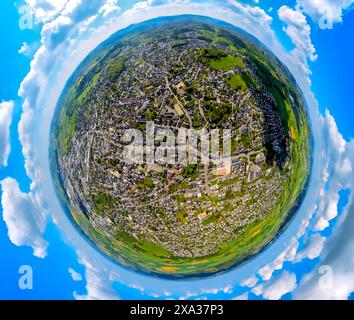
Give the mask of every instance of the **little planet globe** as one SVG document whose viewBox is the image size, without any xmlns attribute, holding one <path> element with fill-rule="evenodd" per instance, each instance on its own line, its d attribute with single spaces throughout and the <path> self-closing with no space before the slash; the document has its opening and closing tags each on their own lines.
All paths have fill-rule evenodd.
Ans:
<svg viewBox="0 0 354 320">
<path fill-rule="evenodd" d="M 70 78 L 58 102 L 52 123 L 50 153 L 50 162 L 53 180 L 58 196 L 69 218 L 86 239 L 108 257 L 121 265 L 143 273 L 173 278 L 205 276 L 224 271 L 247 261 L 262 251 L 283 231 L 298 209 L 305 194 L 310 175 L 312 150 L 310 125 L 302 93 L 288 70 L 264 45 L 242 30 L 220 21 L 205 17 L 187 15 L 160 18 L 134 25 L 116 33 L 89 54 Z M 205 160 L 203 148 L 212 149 L 221 157 Z M 221 138 L 211 142 L 204 137 L 215 137 L 218 132 Z M 137 133 L 132 139 L 127 139 L 127 133 Z M 189 161 L 193 152 L 197 161 Z M 134 161 L 128 161 L 128 155 L 135 156 Z M 195 138 L 191 148 L 192 132 Z"/>
</svg>

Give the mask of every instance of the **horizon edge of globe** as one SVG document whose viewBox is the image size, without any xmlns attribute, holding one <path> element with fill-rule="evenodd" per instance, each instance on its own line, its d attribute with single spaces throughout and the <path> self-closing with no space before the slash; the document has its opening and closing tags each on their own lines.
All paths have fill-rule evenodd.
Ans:
<svg viewBox="0 0 354 320">
<path fill-rule="evenodd" d="M 136 271 L 163 277 L 174 278 L 182 278 L 208 276 L 221 272 L 225 272 L 234 267 L 244 264 L 267 248 L 282 232 L 286 227 L 298 209 L 306 192 L 311 170 L 311 165 L 312 149 L 311 142 L 312 134 L 310 130 L 309 120 L 304 109 L 304 124 L 307 128 L 307 138 L 305 142 L 308 151 L 305 156 L 307 160 L 307 166 L 304 171 L 306 178 L 302 182 L 302 186 L 297 194 L 296 199 L 287 211 L 281 222 L 277 224 L 277 230 L 274 235 L 250 253 L 227 259 L 222 263 L 214 262 L 212 267 L 208 266 L 208 259 L 219 260 L 218 257 L 212 256 L 192 261 L 189 258 L 187 264 L 184 259 L 178 258 L 178 263 L 174 262 L 169 265 L 168 259 L 162 259 L 162 262 L 158 268 L 137 260 L 124 256 L 120 256 L 107 252 L 107 247 L 98 241 L 93 239 L 92 234 L 86 231 L 80 221 L 79 215 L 76 210 L 71 209 L 70 202 L 62 182 L 58 177 L 57 171 L 59 167 L 53 152 L 53 140 L 50 146 L 51 150 L 51 164 L 53 180 L 57 188 L 55 188 L 65 212 L 77 230 L 101 253 L 115 262 L 123 266 Z M 282 67 L 284 66 L 274 54 L 263 46 L 259 41 L 239 28 L 224 22 L 207 17 L 196 16 L 192 15 L 183 15 L 172 17 L 160 17 L 130 26 L 124 30 L 120 30 L 103 42 L 86 57 L 77 68 L 66 85 L 58 102 L 52 124 L 52 140 L 55 130 L 55 122 L 61 110 L 60 105 L 68 89 L 73 83 L 81 69 L 90 64 L 90 59 L 106 47 L 132 34 L 148 30 L 155 30 L 156 24 L 161 27 L 170 24 L 179 23 L 185 19 L 190 20 L 197 24 L 200 23 L 212 24 L 221 28 L 230 28 L 236 33 L 240 33 L 246 38 L 264 50 L 266 50 L 267 55 L 273 56 Z M 301 91 L 295 82 L 294 86 L 301 97 L 303 107 L 305 107 Z M 289 71 L 285 68 L 285 72 L 291 81 L 295 81 Z M 230 247 L 230 242 L 224 245 Z"/>
</svg>

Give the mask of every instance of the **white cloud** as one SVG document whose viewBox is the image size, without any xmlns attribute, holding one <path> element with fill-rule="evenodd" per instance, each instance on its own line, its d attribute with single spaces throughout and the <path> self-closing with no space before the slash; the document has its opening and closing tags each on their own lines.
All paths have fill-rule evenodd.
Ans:
<svg viewBox="0 0 354 320">
<path fill-rule="evenodd" d="M 103 5 L 99 11 L 99 13 L 103 15 L 103 17 L 105 17 L 111 13 L 116 12 L 117 12 L 121 9 L 120 8 L 118 5 L 117 0 L 107 0 L 107 2 Z"/>
<path fill-rule="evenodd" d="M 44 258 L 46 255 L 46 251 L 48 244 L 43 238 L 43 234 L 46 223 L 46 217 L 41 214 L 43 210 L 39 208 L 36 198 L 32 193 L 22 193 L 17 182 L 10 178 L 8 178 L 0 182 L 2 189 L 2 196 L 3 218 L 7 226 L 9 238 L 14 245 L 19 246 L 28 246 L 33 247 L 34 255 L 40 258 Z"/>
<path fill-rule="evenodd" d="M 344 153 L 346 146 L 346 142 L 342 135 L 339 131 L 336 123 L 335 120 L 328 110 L 326 110 L 325 115 L 325 124 L 324 128 L 328 131 L 326 133 L 327 137 L 332 145 L 332 146 L 336 148 L 333 150 L 337 150 L 337 153 L 340 154 Z"/>
<path fill-rule="evenodd" d="M 240 18 L 249 23 L 253 24 L 254 32 L 259 34 L 260 27 L 267 34 L 271 36 L 275 34 L 271 27 L 272 21 L 273 23 L 273 18 L 269 15 L 260 7 L 251 5 L 243 4 L 234 0 L 228 0 L 228 2 L 234 10 L 240 13 Z"/>
<path fill-rule="evenodd" d="M 324 231 L 329 225 L 330 221 L 338 216 L 338 212 L 339 192 L 344 189 L 353 187 L 352 174 L 352 163 L 354 163 L 354 157 L 351 158 L 347 153 L 347 143 L 340 133 L 333 117 L 326 109 L 325 116 L 321 120 L 323 129 L 322 130 L 322 135 L 326 142 L 325 150 L 323 150 L 325 159 L 322 164 L 324 169 L 324 183 L 328 185 L 327 190 L 322 189 L 319 205 L 318 212 L 313 230 L 318 231 Z"/>
<path fill-rule="evenodd" d="M 281 274 L 273 278 L 269 281 L 254 288 L 253 291 L 256 295 L 262 295 L 265 299 L 272 300 L 278 300 L 288 293 L 293 291 L 297 287 L 295 274 L 291 273 L 287 271 L 282 271 Z"/>
<path fill-rule="evenodd" d="M 24 42 L 21 47 L 18 51 L 18 53 L 25 56 L 29 58 L 33 58 L 34 55 L 36 51 L 37 51 L 40 44 L 39 43 L 35 43 L 29 44 L 25 42 Z"/>
<path fill-rule="evenodd" d="M 24 42 L 18 52 L 19 54 L 23 54 L 23 55 L 27 56 L 30 48 L 28 44 L 25 42 Z"/>
<path fill-rule="evenodd" d="M 228 294 L 232 293 L 232 285 L 228 285 L 222 288 L 212 288 L 206 289 L 204 288 L 200 289 L 200 294 L 218 294 L 218 293 L 223 292 Z M 195 295 L 199 295 L 199 294 L 195 294 Z"/>
<path fill-rule="evenodd" d="M 32 10 L 37 21 L 44 23 L 58 15 L 64 7 L 66 3 L 70 2 L 70 0 L 25 0 L 27 4 Z"/>
<path fill-rule="evenodd" d="M 232 299 L 233 300 L 237 300 L 241 301 L 248 300 L 249 298 L 249 294 L 247 293 L 249 292 L 245 293 Z"/>
<path fill-rule="evenodd" d="M 292 238 L 287 246 L 283 252 L 276 257 L 276 258 L 266 265 L 259 270 L 259 274 L 263 280 L 270 280 L 272 277 L 273 273 L 277 270 L 281 270 L 283 267 L 284 262 L 291 261 L 293 261 L 296 255 L 297 250 L 299 245 L 298 241 L 296 237 Z"/>
<path fill-rule="evenodd" d="M 115 300 L 119 299 L 119 298 L 112 287 L 112 281 L 114 277 L 108 270 L 100 268 L 93 264 L 89 259 L 85 257 L 81 257 L 81 263 L 86 267 L 85 276 L 87 284 L 86 285 L 87 294 L 81 295 L 74 293 L 74 297 L 78 300 Z"/>
<path fill-rule="evenodd" d="M 321 25 L 324 22 L 323 19 L 328 19 L 330 23 L 335 23 L 342 22 L 343 12 L 348 9 L 354 2 L 354 0 L 297 0 L 298 6 L 316 22 Z"/>
<path fill-rule="evenodd" d="M 326 199 L 324 204 L 324 202 L 320 203 L 322 208 L 324 206 L 323 210 L 323 214 L 319 215 L 317 219 L 316 218 L 316 223 L 314 227 L 314 231 L 322 231 L 326 229 L 329 225 L 329 222 L 333 219 L 338 215 L 338 207 L 339 197 L 338 192 L 332 191 L 333 192 L 329 192 L 325 193 Z"/>
<path fill-rule="evenodd" d="M 75 281 L 77 282 L 82 281 L 82 277 L 81 274 L 76 271 L 72 268 L 69 268 L 68 271 L 70 274 L 74 282 Z"/>
<path fill-rule="evenodd" d="M 42 29 L 42 40 L 49 49 L 55 49 L 58 45 L 68 41 L 78 35 L 77 33 L 81 30 L 83 26 L 88 26 L 87 21 L 91 21 L 91 18 L 100 14 L 105 16 L 119 8 L 114 5 L 114 1 L 110 0 L 80 0 L 82 1 L 73 0 L 68 2 L 68 3 L 56 18 L 46 23 Z"/>
<path fill-rule="evenodd" d="M 0 102 L 0 167 L 3 166 L 7 166 L 8 162 L 8 158 L 10 154 L 11 149 L 10 136 L 10 126 L 12 122 L 12 118 L 14 106 L 14 104 L 11 100 L 10 102 Z"/>
<path fill-rule="evenodd" d="M 62 15 L 69 15 L 75 12 L 77 13 L 77 9 L 81 10 L 79 14 L 77 14 L 75 20 L 80 18 L 85 19 L 85 10 L 89 16 L 94 11 L 104 15 L 105 16 L 115 11 L 119 10 L 117 0 L 92 0 L 88 1 L 84 0 L 25 0 L 27 4 L 31 9 L 37 21 L 45 25 L 45 24 L 56 19 Z M 84 11 L 80 9 L 85 8 Z"/>
<path fill-rule="evenodd" d="M 246 279 L 240 282 L 240 285 L 244 287 L 248 287 L 251 288 L 253 287 L 258 283 L 259 279 L 254 275 L 250 277 L 249 277 Z"/>
<path fill-rule="evenodd" d="M 299 253 L 296 257 L 294 261 L 298 262 L 306 258 L 313 260 L 314 259 L 320 256 L 321 253 L 323 249 L 326 238 L 318 234 L 315 234 L 308 239 L 304 247 Z"/>
<path fill-rule="evenodd" d="M 283 29 L 289 37 L 295 46 L 295 48 L 292 53 L 295 60 L 294 63 L 300 63 L 304 72 L 308 75 L 310 72 L 308 65 L 308 60 L 313 61 L 317 60 L 316 50 L 312 42 L 311 37 L 311 29 L 307 22 L 305 15 L 299 10 L 294 10 L 284 5 L 278 11 L 278 15 L 280 20 L 284 22 L 286 25 Z"/>
</svg>

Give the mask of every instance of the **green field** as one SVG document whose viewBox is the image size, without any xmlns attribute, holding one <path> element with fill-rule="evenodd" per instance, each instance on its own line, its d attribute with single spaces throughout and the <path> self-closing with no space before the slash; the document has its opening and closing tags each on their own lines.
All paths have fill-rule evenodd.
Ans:
<svg viewBox="0 0 354 320">
<path fill-rule="evenodd" d="M 255 82 L 250 75 L 246 74 L 235 74 L 237 75 L 232 75 L 227 81 L 232 89 L 237 90 L 239 90 L 243 92 L 249 89 L 251 85 L 252 86 L 256 86 L 256 84 Z"/>
<path fill-rule="evenodd" d="M 226 57 L 224 57 L 217 60 L 213 60 L 210 62 L 210 66 L 214 69 L 226 71 L 228 71 L 232 69 L 234 67 L 244 68 L 246 66 L 240 58 L 229 55 Z"/>
</svg>

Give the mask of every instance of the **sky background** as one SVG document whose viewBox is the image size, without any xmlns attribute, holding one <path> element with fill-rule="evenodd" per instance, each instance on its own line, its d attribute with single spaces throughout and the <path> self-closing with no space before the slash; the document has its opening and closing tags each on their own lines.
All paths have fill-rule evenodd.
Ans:
<svg viewBox="0 0 354 320">
<path fill-rule="evenodd" d="M 81 25 L 92 16 L 98 16 L 91 27 L 97 31 L 105 22 L 120 16 L 129 9 L 134 8 L 132 15 L 150 16 L 144 11 L 160 5 L 173 6 L 174 1 L 152 0 L 144 2 L 134 1 L 110 1 L 96 0 L 85 10 L 85 0 L 78 6 L 76 15 L 65 12 L 65 1 L 30 1 L 36 21 L 32 30 L 19 29 L 19 8 L 27 2 L 4 0 L 0 4 L 1 56 L 0 73 L 0 111 L 14 109 L 0 120 L 0 134 L 4 137 L 9 133 L 8 144 L 12 147 L 5 165 L 0 165 L 1 196 L 0 216 L 0 299 L 43 299 L 116 298 L 125 299 L 172 298 L 233 299 L 350 298 L 354 289 L 350 259 L 352 240 L 343 225 L 351 223 L 352 184 L 354 180 L 352 175 L 354 127 L 352 121 L 354 114 L 353 76 L 354 72 L 354 13 L 348 1 L 318 1 L 319 8 L 314 8 L 307 0 L 291 1 L 254 1 L 226 2 L 238 15 L 244 15 L 250 21 L 244 23 L 258 35 L 256 23 L 264 20 L 265 25 L 274 32 L 275 41 L 270 38 L 268 45 L 276 53 L 287 55 L 291 66 L 307 97 L 316 137 L 320 140 L 316 149 L 318 162 L 315 167 L 313 181 L 308 198 L 292 225 L 275 245 L 273 251 L 269 250 L 251 265 L 214 279 L 179 284 L 135 274 L 112 265 L 81 240 L 71 240 L 67 232 L 74 232 L 60 212 L 57 216 L 46 208 L 37 216 L 42 209 L 36 198 L 43 190 L 31 183 L 37 178 L 25 162 L 29 161 L 31 153 L 22 148 L 26 145 L 25 135 L 19 128 L 21 122 L 25 123 L 24 114 L 30 110 L 40 118 L 45 118 L 41 110 L 54 102 L 44 95 L 35 96 L 35 85 L 42 89 L 56 87 L 58 92 L 71 72 L 64 70 L 59 71 L 62 61 L 57 57 L 70 55 L 59 44 L 53 45 L 50 32 L 60 29 L 60 21 L 55 19 L 61 16 L 70 16 L 72 24 Z M 318 268 L 328 264 L 334 271 L 332 288 L 324 293 L 318 289 Z M 72 27 L 72 33 L 67 35 L 75 49 L 75 41 L 100 42 L 99 31 L 95 33 L 88 29 L 80 34 Z M 18 283 L 20 277 L 19 268 L 28 264 L 33 270 L 33 290 L 21 290 Z M 318 12 L 323 12 L 323 7 L 330 11 L 334 21 L 332 30 L 321 30 L 318 21 Z M 35 137 L 42 120 L 37 120 L 27 132 L 30 137 Z M 57 62 L 58 71 L 49 71 L 41 61 Z M 45 253 L 34 255 L 34 250 L 39 244 L 48 243 Z M 306 222 L 305 230 L 296 242 L 292 240 L 298 229 Z M 268 39 L 268 28 L 259 31 L 259 38 Z M 44 219 L 45 223 L 25 224 L 33 218 Z M 44 44 L 47 50 L 34 59 L 34 55 Z M 118 29 L 121 20 L 111 23 L 111 32 Z M 52 11 L 39 10 L 47 3 L 52 4 Z M 307 71 L 300 73 L 296 68 L 303 63 Z M 308 49 L 312 44 L 318 58 L 313 60 L 314 52 Z M 341 250 L 335 256 L 329 247 Z M 0 158 L 5 152 L 0 141 Z M 285 14 L 280 18 L 279 10 L 282 6 Z M 98 256 L 96 265 L 92 263 L 94 255 Z M 191 1 L 197 3 L 212 3 L 212 1 Z M 276 43 L 282 45 L 283 49 L 277 49 Z M 166 11 L 157 9 L 161 16 Z M 82 46 L 89 52 L 87 43 Z M 300 48 L 294 55 L 293 48 Z M 185 1 L 177 1 L 181 7 Z M 293 31 L 287 34 L 286 27 Z M 88 16 L 82 13 L 92 11 Z M 21 82 L 23 90 L 19 93 Z M 160 290 L 154 292 L 156 285 Z M 100 10 L 106 5 L 106 11 Z"/>
</svg>

